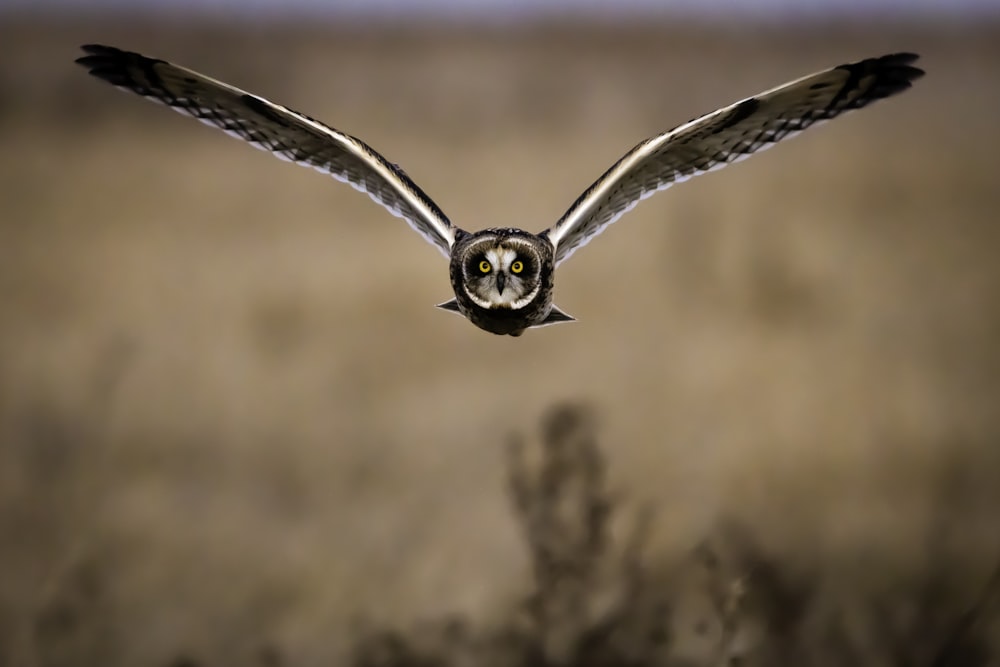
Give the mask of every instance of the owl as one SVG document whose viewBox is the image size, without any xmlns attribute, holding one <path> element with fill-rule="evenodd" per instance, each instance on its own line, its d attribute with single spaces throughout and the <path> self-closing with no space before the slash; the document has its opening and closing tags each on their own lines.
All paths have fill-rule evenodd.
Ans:
<svg viewBox="0 0 1000 667">
<path fill-rule="evenodd" d="M 362 141 L 289 108 L 169 62 L 103 45 L 85 45 L 77 62 L 96 77 L 185 113 L 285 160 L 311 167 L 352 185 L 402 219 L 448 258 L 453 298 L 437 306 L 462 315 L 478 327 L 493 334 L 520 336 L 526 329 L 575 320 L 552 303 L 556 268 L 641 200 L 693 176 L 739 161 L 807 128 L 906 90 L 924 71 L 913 66 L 917 54 L 897 53 L 841 65 L 804 77 L 697 118 L 638 143 L 583 192 L 555 224 L 538 234 L 511 227 L 468 232 L 451 223 L 442 211 L 400 168 Z"/>
</svg>

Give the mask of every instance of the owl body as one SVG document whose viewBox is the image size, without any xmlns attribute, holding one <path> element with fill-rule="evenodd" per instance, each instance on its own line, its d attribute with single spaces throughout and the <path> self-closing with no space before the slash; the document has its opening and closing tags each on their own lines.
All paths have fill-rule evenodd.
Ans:
<svg viewBox="0 0 1000 667">
<path fill-rule="evenodd" d="M 107 46 L 87 44 L 78 62 L 103 81 L 169 106 L 288 161 L 312 168 L 353 186 L 399 217 L 449 259 L 449 271 L 455 298 L 438 306 L 463 315 L 476 326 L 494 334 L 519 336 L 528 328 L 574 320 L 553 304 L 554 273 L 558 265 L 647 197 L 698 174 L 722 168 L 811 127 L 908 89 L 924 72 L 914 66 L 915 53 L 895 53 L 836 66 L 790 82 L 696 118 L 638 143 L 602 174 L 551 227 L 538 234 L 510 228 L 493 228 L 471 233 L 453 225 L 431 198 L 399 167 L 359 139 L 284 106 L 172 63 Z"/>
<path fill-rule="evenodd" d="M 460 232 L 456 237 L 450 260 L 450 276 L 455 299 L 439 306 L 460 313 L 478 327 L 495 334 L 519 336 L 528 328 L 573 320 L 552 304 L 554 280 L 554 247 L 544 234 L 540 235 L 513 228 L 491 228 L 473 233 Z"/>
</svg>

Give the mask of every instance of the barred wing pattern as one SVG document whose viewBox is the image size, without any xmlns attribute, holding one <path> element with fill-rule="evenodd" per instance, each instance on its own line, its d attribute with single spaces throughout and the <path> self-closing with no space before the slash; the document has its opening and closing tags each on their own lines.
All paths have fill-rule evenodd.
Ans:
<svg viewBox="0 0 1000 667">
<path fill-rule="evenodd" d="M 745 158 L 809 127 L 907 89 L 913 80 L 923 75 L 923 71 L 911 65 L 919 56 L 909 53 L 897 53 L 843 65 L 796 80 L 701 117 L 638 144 L 602 175 L 588 190 L 583 193 L 557 223 L 545 232 L 554 247 L 557 265 L 645 198 L 696 175 L 717 169 Z"/>
<path fill-rule="evenodd" d="M 392 164 L 361 140 L 333 129 L 303 114 L 192 71 L 164 61 L 102 45 L 84 45 L 83 50 L 88 54 L 75 61 L 89 69 L 89 73 L 120 88 L 164 104 L 222 130 L 282 159 L 314 168 L 367 193 L 374 200 L 407 223 L 448 257 L 456 236 L 456 229 L 433 201 L 396 165 Z"/>
</svg>

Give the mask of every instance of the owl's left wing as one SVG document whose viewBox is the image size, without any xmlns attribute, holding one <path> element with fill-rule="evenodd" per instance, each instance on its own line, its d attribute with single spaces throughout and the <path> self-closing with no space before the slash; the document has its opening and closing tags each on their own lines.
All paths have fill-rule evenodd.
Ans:
<svg viewBox="0 0 1000 667">
<path fill-rule="evenodd" d="M 286 160 L 314 168 L 367 193 L 375 201 L 406 222 L 447 257 L 455 241 L 456 229 L 440 209 L 404 172 L 362 141 L 325 125 L 303 114 L 198 73 L 168 62 L 107 46 L 86 45 L 81 48 L 88 54 L 75 61 L 88 69 L 91 74 L 120 88 L 164 104 Z"/>
<path fill-rule="evenodd" d="M 560 263 L 643 199 L 674 184 L 745 158 L 811 126 L 905 90 L 925 72 L 911 65 L 919 56 L 909 53 L 897 53 L 846 64 L 796 80 L 701 117 L 638 144 L 610 168 L 587 190 L 583 193 L 556 224 L 545 232 L 555 248 L 555 262 Z"/>
</svg>

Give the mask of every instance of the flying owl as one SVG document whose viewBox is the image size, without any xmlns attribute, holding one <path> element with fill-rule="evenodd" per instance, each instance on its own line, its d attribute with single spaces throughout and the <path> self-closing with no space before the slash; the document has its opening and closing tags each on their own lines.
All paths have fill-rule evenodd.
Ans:
<svg viewBox="0 0 1000 667">
<path fill-rule="evenodd" d="M 553 226 L 537 234 L 517 228 L 491 228 L 470 233 L 452 224 L 442 211 L 402 170 L 362 141 L 286 107 L 169 62 L 107 46 L 85 45 L 77 61 L 96 77 L 185 113 L 288 161 L 308 166 L 354 186 L 400 218 L 449 258 L 450 278 L 455 297 L 437 306 L 463 315 L 479 328 L 500 335 L 520 336 L 526 329 L 574 320 L 552 303 L 555 268 L 641 200 L 693 176 L 728 165 L 824 121 L 906 90 L 924 72 L 912 65 L 919 57 L 911 53 L 896 53 L 842 65 L 795 80 L 690 121 L 638 143 L 599 177 Z"/>
</svg>

